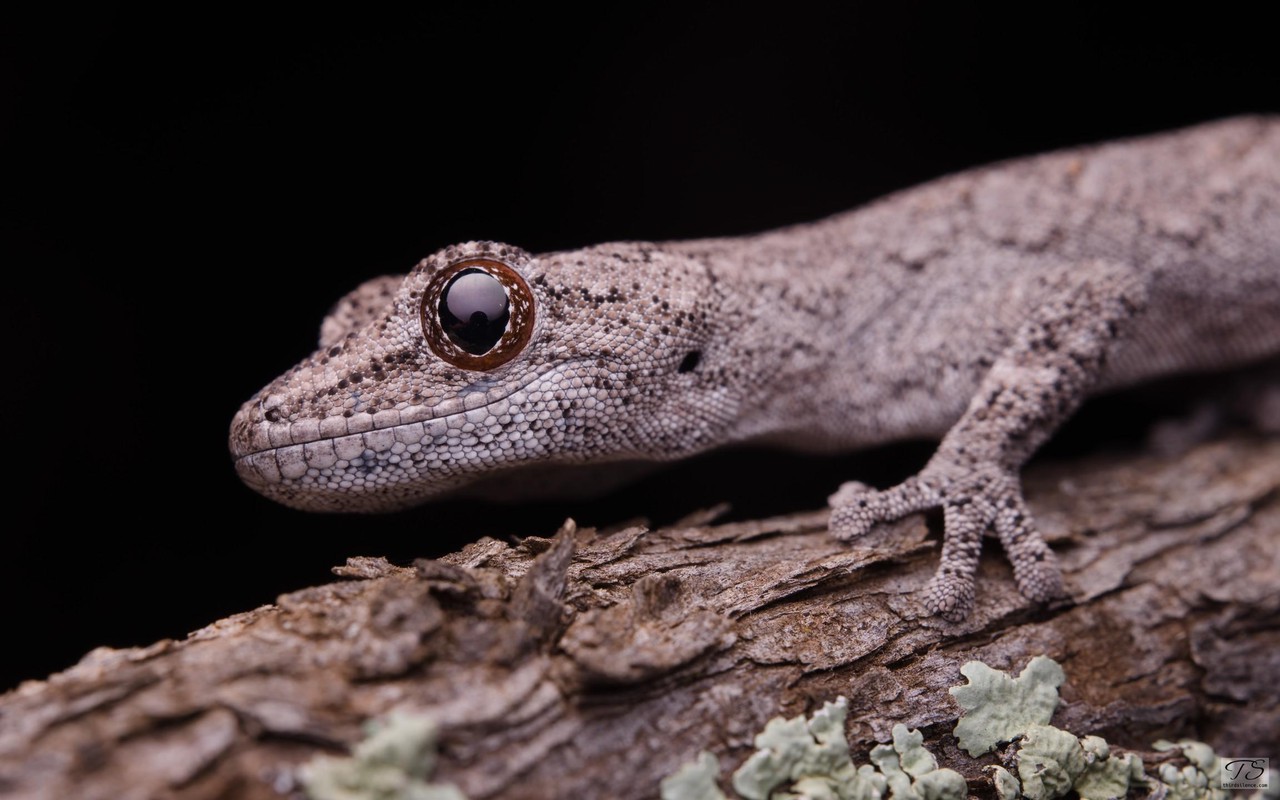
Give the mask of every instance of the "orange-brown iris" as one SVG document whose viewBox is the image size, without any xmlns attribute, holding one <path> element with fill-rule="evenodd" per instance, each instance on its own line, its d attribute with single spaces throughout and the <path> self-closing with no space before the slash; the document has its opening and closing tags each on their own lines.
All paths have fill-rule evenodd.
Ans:
<svg viewBox="0 0 1280 800">
<path fill-rule="evenodd" d="M 422 328 L 428 345 L 435 354 L 449 363 L 463 369 L 481 371 L 497 368 L 522 352 L 532 336 L 535 311 L 533 294 L 521 275 L 505 263 L 491 259 L 473 258 L 450 265 L 433 277 L 425 290 L 420 308 Z"/>
</svg>

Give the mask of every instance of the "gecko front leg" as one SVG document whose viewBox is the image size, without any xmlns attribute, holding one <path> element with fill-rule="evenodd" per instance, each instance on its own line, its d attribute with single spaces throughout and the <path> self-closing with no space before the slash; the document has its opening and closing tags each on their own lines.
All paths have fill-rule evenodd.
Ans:
<svg viewBox="0 0 1280 800">
<path fill-rule="evenodd" d="M 886 491 L 870 491 L 858 484 L 847 484 L 831 498 L 830 531 L 845 542 L 866 534 L 875 523 L 895 520 L 920 510 L 941 507 L 944 513 L 944 540 L 940 567 L 924 593 L 927 610 L 954 622 L 965 618 L 974 603 L 974 581 L 984 533 L 994 529 L 1012 563 L 1019 590 L 1031 600 L 1042 601 L 1061 595 L 1061 579 L 1055 556 L 1042 539 L 1023 498 L 1019 472 L 1026 460 L 1077 407 L 1102 372 L 1109 352 L 1124 330 L 1125 321 L 1137 315 L 1146 302 L 1145 282 L 1131 269 L 1114 263 L 1093 261 L 1054 271 L 1046 286 L 1048 299 L 1036 307 L 986 375 L 964 414 L 944 437 L 935 455 L 919 474 Z"/>
</svg>

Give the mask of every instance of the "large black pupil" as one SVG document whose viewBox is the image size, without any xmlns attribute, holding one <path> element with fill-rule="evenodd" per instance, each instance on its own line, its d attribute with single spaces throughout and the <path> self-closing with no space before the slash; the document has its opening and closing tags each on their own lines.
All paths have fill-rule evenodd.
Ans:
<svg viewBox="0 0 1280 800">
<path fill-rule="evenodd" d="M 443 330 L 456 345 L 474 355 L 481 355 L 489 351 L 498 341 L 506 329 L 509 318 L 509 304 L 507 295 L 501 283 L 489 273 L 478 269 L 468 269 L 462 271 L 450 281 L 442 293 L 439 305 L 439 317 Z"/>
</svg>

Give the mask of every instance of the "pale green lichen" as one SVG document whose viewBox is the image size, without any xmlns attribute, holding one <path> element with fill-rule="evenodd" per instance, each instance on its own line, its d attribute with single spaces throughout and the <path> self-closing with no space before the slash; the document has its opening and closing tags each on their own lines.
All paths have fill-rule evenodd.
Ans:
<svg viewBox="0 0 1280 800">
<path fill-rule="evenodd" d="M 1021 782 L 1023 795 L 1031 800 L 1055 800 L 1071 791 L 1075 782 L 1084 772 L 1087 765 L 1083 749 L 1076 736 L 1051 726 L 1038 724 L 1029 726 L 1024 732 L 1018 750 L 1018 776 Z"/>
<path fill-rule="evenodd" d="M 351 757 L 317 757 L 299 768 L 298 776 L 309 800 L 467 800 L 462 792 L 450 784 L 430 784 L 428 779 L 435 766 L 436 727 L 430 719 L 420 716 L 394 713 L 381 720 L 366 724 L 366 739 L 356 746 Z"/>
<path fill-rule="evenodd" d="M 1001 766 L 987 766 L 998 800 L 1056 800 L 1074 792 L 1082 800 L 1118 800 L 1143 784 L 1160 800 L 1229 800 L 1230 794 L 1218 786 L 1222 761 L 1208 745 L 1190 740 L 1156 743 L 1156 750 L 1178 750 L 1189 764 L 1181 769 L 1172 764 L 1161 764 L 1156 777 L 1146 776 L 1141 760 L 1134 754 L 1114 754 L 1106 741 L 1098 736 L 1079 737 L 1047 724 L 1058 704 L 1058 688 L 1066 679 L 1060 665 L 1043 655 L 1032 659 L 1016 679 L 975 661 L 960 668 L 970 683 L 949 690 L 965 710 L 953 730 L 962 748 L 975 757 L 990 751 L 1003 741 L 1016 743 L 1013 755 L 1017 776 Z M 965 778 L 951 769 L 938 769 L 936 758 L 923 747 L 923 734 L 900 724 L 894 727 L 892 745 L 878 745 L 869 752 L 872 765 L 854 768 L 843 731 L 848 707 L 843 696 L 806 720 L 802 717 L 772 719 L 754 741 L 759 750 L 733 775 L 733 787 L 745 800 L 887 800 L 915 800 L 964 800 L 968 793 Z M 663 800 L 725 800 L 715 782 L 717 762 L 706 752 L 663 783 Z M 1280 800 L 1280 790 L 1267 788 L 1247 800 Z M 675 794 L 676 787 L 693 787 L 683 794 Z"/>
<path fill-rule="evenodd" d="M 893 748 L 898 754 L 901 768 L 915 778 L 937 770 L 937 759 L 923 747 L 923 735 L 917 730 L 912 730 L 901 724 L 896 724 L 893 730 Z"/>
<path fill-rule="evenodd" d="M 1175 743 L 1160 739 L 1152 746 L 1155 750 L 1165 752 L 1177 750 L 1189 763 L 1180 768 L 1173 764 L 1165 763 L 1160 765 L 1154 778 L 1148 778 L 1148 782 L 1153 784 L 1152 797 L 1159 796 L 1164 800 L 1275 800 L 1280 797 L 1280 785 L 1273 778 L 1268 787 L 1249 794 L 1243 794 L 1221 787 L 1223 760 L 1208 744 L 1193 740 L 1181 740 Z"/>
<path fill-rule="evenodd" d="M 935 757 L 923 747 L 923 735 L 917 730 L 911 730 L 899 723 L 893 728 L 893 745 L 879 745 L 871 750 L 870 758 L 885 777 L 890 793 L 891 800 L 963 800 L 967 795 L 967 785 L 962 776 L 950 769 L 938 769 Z"/>
<path fill-rule="evenodd" d="M 953 731 L 961 747 L 975 757 L 994 750 L 999 743 L 1009 741 L 1035 724 L 1047 725 L 1059 702 L 1058 689 L 1065 679 L 1062 667 L 1046 656 L 1037 656 L 1031 660 L 1016 679 L 977 661 L 965 663 L 959 671 L 969 680 L 968 684 L 950 688 L 950 693 L 965 712 Z"/>
<path fill-rule="evenodd" d="M 660 785 L 660 800 L 728 800 L 716 783 L 719 767 L 718 759 L 709 751 L 702 751 L 694 762 L 686 763 L 675 773 L 663 780 Z"/>
<path fill-rule="evenodd" d="M 1021 796 L 1021 787 L 1016 778 L 1003 767 L 997 765 L 984 768 L 991 773 L 998 800 L 1019 800 Z"/>
<path fill-rule="evenodd" d="M 733 775 L 733 787 L 745 800 L 769 800 L 775 788 L 785 783 L 793 783 L 803 778 L 829 778 L 835 783 L 852 782 L 856 776 L 844 734 L 844 724 L 847 712 L 847 701 L 841 696 L 835 703 L 829 702 L 807 722 L 802 715 L 791 719 L 775 718 L 767 723 L 764 731 L 756 736 L 755 744 L 758 749 Z"/>
<path fill-rule="evenodd" d="M 1072 787 L 1082 800 L 1107 800 L 1124 797 L 1131 786 L 1145 781 L 1142 761 L 1132 753 L 1121 756 L 1112 756 L 1109 746 L 1105 740 L 1096 736 L 1085 736 L 1080 739 L 1087 765 L 1084 773 L 1077 779 Z"/>
<path fill-rule="evenodd" d="M 870 753 L 873 764 L 854 767 L 844 733 L 847 703 L 843 697 L 826 705 L 807 720 L 802 715 L 791 719 L 773 718 L 755 739 L 757 750 L 732 776 L 733 789 L 745 800 L 884 800 L 887 789 L 889 800 L 964 800 L 968 790 L 963 777 L 949 769 L 938 769 L 936 759 L 923 746 L 923 735 L 900 724 L 893 729 L 893 745 L 879 745 Z M 721 800 L 724 796 L 715 784 L 716 762 L 711 754 L 703 752 L 696 762 L 689 763 L 661 783 L 662 800 Z"/>
<path fill-rule="evenodd" d="M 1016 680 L 979 662 L 968 662 L 960 670 L 971 682 L 949 690 L 966 711 L 953 730 L 963 748 L 975 756 L 989 751 L 1001 742 L 1017 741 L 1017 779 L 1005 769 L 993 770 L 993 781 L 1000 799 L 1054 800 L 1075 791 L 1082 800 L 1109 800 L 1126 796 L 1130 787 L 1144 781 L 1141 761 L 1135 755 L 1112 756 L 1107 742 L 1098 736 L 1079 737 L 1047 724 L 1058 704 L 1058 689 L 1065 677 L 1060 665 L 1045 656 L 1034 657 Z"/>
<path fill-rule="evenodd" d="M 1219 786 L 1221 760 L 1208 744 L 1192 740 L 1182 740 L 1176 743 L 1160 740 L 1152 746 L 1158 751 L 1179 750 L 1190 764 L 1181 768 L 1167 763 L 1159 766 L 1156 777 L 1163 786 L 1166 800 L 1227 800 L 1232 794 Z"/>
</svg>

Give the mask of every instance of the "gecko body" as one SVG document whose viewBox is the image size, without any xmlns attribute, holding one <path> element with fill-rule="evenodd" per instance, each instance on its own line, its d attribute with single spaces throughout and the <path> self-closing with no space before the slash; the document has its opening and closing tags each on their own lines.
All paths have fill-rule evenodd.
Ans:
<svg viewBox="0 0 1280 800">
<path fill-rule="evenodd" d="M 307 510 L 374 511 L 406 507 L 483 480 L 498 486 L 518 473 L 552 466 L 677 459 L 728 443 L 758 441 L 811 450 L 841 450 L 918 437 L 940 437 L 939 451 L 919 475 L 881 493 L 850 483 L 832 498 L 831 532 L 851 540 L 876 523 L 935 506 L 944 511 L 943 565 L 924 594 L 929 609 L 954 620 L 970 608 L 981 537 L 990 529 L 1002 540 L 1024 595 L 1045 600 L 1060 593 L 1057 568 L 1022 499 L 1018 470 L 1087 395 L 1165 375 L 1241 365 L 1280 353 L 1280 117 L 1230 120 L 1152 137 L 1059 152 L 959 173 L 822 221 L 745 237 L 658 243 L 617 243 L 537 256 L 503 243 L 475 242 L 451 246 L 421 261 L 408 275 L 371 280 L 340 301 L 322 327 L 320 349 L 246 402 L 232 423 L 230 442 L 239 476 L 255 490 L 284 504 Z"/>
</svg>

